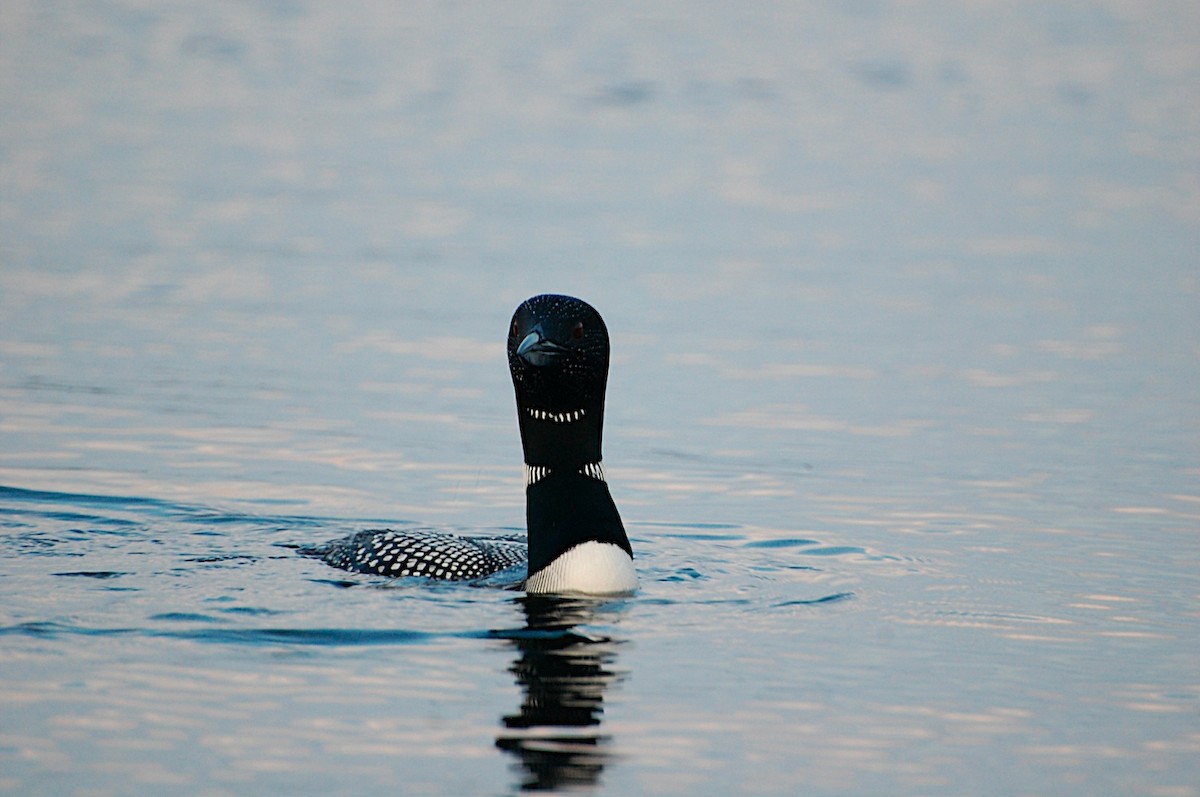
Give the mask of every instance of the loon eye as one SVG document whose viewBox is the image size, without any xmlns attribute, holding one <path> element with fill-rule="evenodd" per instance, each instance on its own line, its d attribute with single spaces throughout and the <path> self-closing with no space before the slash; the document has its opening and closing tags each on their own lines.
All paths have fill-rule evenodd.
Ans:
<svg viewBox="0 0 1200 797">
<path fill-rule="evenodd" d="M 577 340 L 581 339 L 584 334 L 584 325 L 582 321 L 577 322 L 572 331 L 572 337 Z"/>
<path fill-rule="evenodd" d="M 518 331 L 518 321 L 514 318 L 511 323 L 509 332 L 509 336 L 513 338 L 517 337 Z"/>
</svg>

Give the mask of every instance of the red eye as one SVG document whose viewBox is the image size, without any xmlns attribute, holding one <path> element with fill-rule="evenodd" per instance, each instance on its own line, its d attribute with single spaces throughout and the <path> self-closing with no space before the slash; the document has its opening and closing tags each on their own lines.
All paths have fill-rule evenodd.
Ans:
<svg viewBox="0 0 1200 797">
<path fill-rule="evenodd" d="M 509 333 L 510 337 L 516 337 L 518 333 L 518 324 L 516 319 L 514 318 L 511 324 Z"/>
<path fill-rule="evenodd" d="M 584 333 L 584 326 L 582 322 L 577 322 L 572 331 L 572 337 L 577 340 L 582 338 Z"/>
</svg>

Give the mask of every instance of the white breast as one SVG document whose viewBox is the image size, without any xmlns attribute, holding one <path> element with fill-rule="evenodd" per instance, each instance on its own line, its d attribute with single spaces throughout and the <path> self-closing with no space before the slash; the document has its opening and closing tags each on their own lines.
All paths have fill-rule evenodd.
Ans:
<svg viewBox="0 0 1200 797">
<path fill-rule="evenodd" d="M 532 593 L 564 593 L 611 594 L 630 593 L 638 587 L 638 580 L 631 556 L 616 544 L 588 541 L 570 549 L 541 570 L 529 577 L 526 583 L 526 591 Z"/>
</svg>

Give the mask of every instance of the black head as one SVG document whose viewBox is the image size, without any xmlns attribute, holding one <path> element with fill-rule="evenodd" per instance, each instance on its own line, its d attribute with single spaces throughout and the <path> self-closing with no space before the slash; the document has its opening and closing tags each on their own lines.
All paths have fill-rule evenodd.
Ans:
<svg viewBox="0 0 1200 797">
<path fill-rule="evenodd" d="M 507 347 L 510 371 L 514 386 L 526 462 L 530 464 L 576 464 L 599 461 L 606 381 L 609 363 L 609 340 L 606 327 L 600 315 L 587 303 L 572 297 L 545 294 L 528 299 L 517 308 L 510 324 Z"/>
</svg>

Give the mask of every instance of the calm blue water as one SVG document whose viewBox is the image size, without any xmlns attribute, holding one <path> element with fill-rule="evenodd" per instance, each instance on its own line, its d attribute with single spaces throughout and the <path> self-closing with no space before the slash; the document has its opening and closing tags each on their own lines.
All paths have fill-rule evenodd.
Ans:
<svg viewBox="0 0 1200 797">
<path fill-rule="evenodd" d="M 0 12 L 0 706 L 0 793 L 21 795 L 512 794 L 531 788 L 613 794 L 1200 795 L 1200 163 L 1200 12 L 1193 2 L 931 5 L 813 3 L 736 10 L 723 4 L 597 6 L 248 3 L 8 4 Z M 384 525 L 503 535 L 523 528 L 520 447 L 502 343 L 510 313 L 522 299 L 545 290 L 580 295 L 602 311 L 613 337 L 605 466 L 636 551 L 643 589 L 619 601 L 539 600 L 492 586 L 395 582 L 347 574 L 295 555 L 293 547 Z"/>
</svg>

